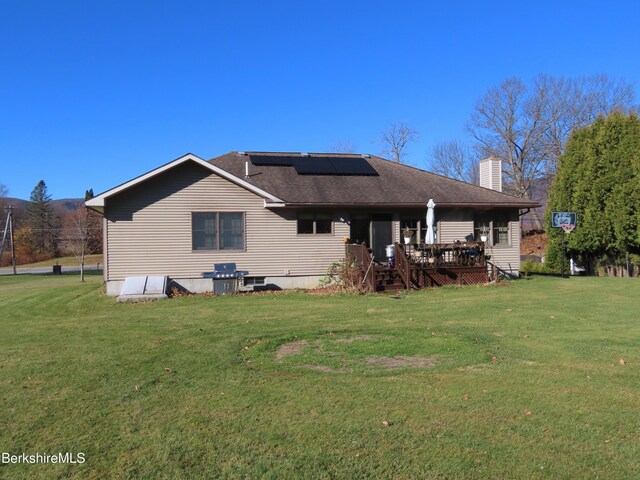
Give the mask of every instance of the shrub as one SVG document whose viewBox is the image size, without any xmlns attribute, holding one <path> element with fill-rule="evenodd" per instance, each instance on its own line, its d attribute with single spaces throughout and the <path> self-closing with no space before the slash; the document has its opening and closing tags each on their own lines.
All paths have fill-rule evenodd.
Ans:
<svg viewBox="0 0 640 480">
<path fill-rule="evenodd" d="M 529 259 L 521 261 L 521 265 L 520 270 L 523 273 L 549 273 L 545 265 L 539 262 Z"/>
</svg>

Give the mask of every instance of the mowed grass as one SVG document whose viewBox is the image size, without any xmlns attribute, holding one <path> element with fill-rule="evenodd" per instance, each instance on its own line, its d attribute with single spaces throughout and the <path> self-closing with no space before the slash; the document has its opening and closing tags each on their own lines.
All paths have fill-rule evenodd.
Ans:
<svg viewBox="0 0 640 480">
<path fill-rule="evenodd" d="M 54 258 L 43 261 L 27 264 L 21 264 L 16 267 L 20 268 L 27 268 L 44 267 L 56 265 L 67 266 L 79 266 L 79 260 L 74 256 L 68 256 L 66 257 L 62 257 Z M 85 266 L 91 266 L 103 263 L 103 255 L 100 254 L 85 255 Z M 10 268 L 10 266 L 6 266 L 2 268 Z"/>
<path fill-rule="evenodd" d="M 83 465 L 0 465 L 0 478 L 348 478 L 466 478 L 514 479 L 519 478 L 638 478 L 640 468 L 640 284 L 637 280 L 602 278 L 535 278 L 494 286 L 475 286 L 414 292 L 399 300 L 383 295 L 356 296 L 291 293 L 220 297 L 186 297 L 151 303 L 120 304 L 102 294 L 98 275 L 81 285 L 76 276 L 0 277 L 0 451 L 16 454 L 84 452 L 87 460 Z M 395 367 L 390 359 L 424 359 Z"/>
</svg>

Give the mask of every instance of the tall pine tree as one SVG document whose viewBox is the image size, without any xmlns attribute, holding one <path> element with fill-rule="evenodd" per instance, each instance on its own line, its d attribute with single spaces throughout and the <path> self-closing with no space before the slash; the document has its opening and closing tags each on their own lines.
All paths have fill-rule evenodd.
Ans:
<svg viewBox="0 0 640 480">
<path fill-rule="evenodd" d="M 577 258 L 592 263 L 599 262 L 611 264 L 623 264 L 628 253 L 637 261 L 640 248 L 640 121 L 637 116 L 615 113 L 606 118 L 600 118 L 591 125 L 575 132 L 567 143 L 564 155 L 560 158 L 556 177 L 550 191 L 546 219 L 550 242 L 547 254 L 548 263 L 555 268 L 560 266 L 562 231 L 550 227 L 550 211 L 575 211 L 577 215 L 577 228 L 565 238 L 567 249 Z"/>
<path fill-rule="evenodd" d="M 30 233 L 27 240 L 29 244 L 28 246 L 31 253 L 39 257 L 52 257 L 56 254 L 59 231 L 59 220 L 55 217 L 51 203 L 51 196 L 48 194 L 46 185 L 44 181 L 40 180 L 31 193 L 30 200 L 26 208 L 26 223 L 30 230 Z"/>
</svg>

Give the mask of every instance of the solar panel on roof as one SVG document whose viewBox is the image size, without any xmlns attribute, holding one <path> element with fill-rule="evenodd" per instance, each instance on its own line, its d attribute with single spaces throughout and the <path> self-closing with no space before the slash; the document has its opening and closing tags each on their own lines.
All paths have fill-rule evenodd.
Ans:
<svg viewBox="0 0 640 480">
<path fill-rule="evenodd" d="M 334 175 L 357 176 L 377 176 L 378 174 L 374 168 L 363 158 L 357 158 L 317 157 L 310 157 L 308 158 L 294 158 L 294 166 L 298 174 L 303 175 Z"/>
<path fill-rule="evenodd" d="M 251 154 L 250 159 L 253 165 L 270 166 L 293 166 L 293 158 L 289 156 L 274 156 L 264 155 L 260 156 L 252 155 Z"/>
<path fill-rule="evenodd" d="M 253 165 L 260 166 L 293 166 L 299 175 L 317 175 L 376 176 L 378 175 L 375 169 L 364 158 L 344 157 L 300 156 L 300 157 L 284 155 L 250 155 L 250 159 Z"/>
<path fill-rule="evenodd" d="M 331 161 L 338 175 L 360 175 L 371 176 L 378 175 L 375 169 L 363 158 L 332 158 Z"/>
<path fill-rule="evenodd" d="M 304 158 L 296 158 L 294 161 L 294 167 L 299 175 L 336 175 L 337 173 L 335 168 L 332 163 L 330 158 L 324 157 L 308 157 Z"/>
</svg>

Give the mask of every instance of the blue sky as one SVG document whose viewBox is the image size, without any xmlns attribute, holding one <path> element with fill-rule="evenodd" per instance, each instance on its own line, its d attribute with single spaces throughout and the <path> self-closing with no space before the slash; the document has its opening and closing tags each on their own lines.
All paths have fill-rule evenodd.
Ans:
<svg viewBox="0 0 640 480">
<path fill-rule="evenodd" d="M 460 135 L 476 100 L 490 87 L 513 75 L 529 80 L 539 73 L 562 76 L 578 76 L 602 73 L 640 85 L 639 41 L 640 1 L 594 2 L 533 2 L 321 1 L 224 1 L 10 1 L 0 1 L 0 182 L 8 186 L 10 195 L 26 199 L 39 180 L 44 179 L 53 198 L 80 197 L 88 187 L 98 193 L 189 152 L 208 159 L 231 150 L 326 151 L 338 142 L 354 143 L 359 152 L 379 153 L 378 137 L 391 121 L 404 120 L 420 131 L 420 140 L 410 146 L 408 162 L 426 169 L 433 144 Z"/>
</svg>

